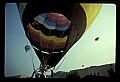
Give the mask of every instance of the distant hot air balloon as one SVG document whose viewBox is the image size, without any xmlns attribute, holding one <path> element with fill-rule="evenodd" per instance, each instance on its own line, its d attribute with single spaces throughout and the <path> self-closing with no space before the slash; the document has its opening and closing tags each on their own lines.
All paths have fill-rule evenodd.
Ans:
<svg viewBox="0 0 120 82">
<path fill-rule="evenodd" d="M 62 58 L 67 52 L 82 36 L 87 30 L 90 26 L 98 14 L 101 8 L 101 4 L 95 4 L 77 3 L 68 4 L 60 3 L 46 2 L 42 2 L 38 4 L 28 3 L 22 3 L 18 4 L 18 8 L 20 15 L 21 20 L 26 34 L 26 36 L 29 40 L 35 51 L 38 57 L 42 64 L 43 68 L 48 68 L 45 66 L 51 67 L 55 67 L 59 62 Z M 73 55 L 74 57 L 74 54 Z"/>
<path fill-rule="evenodd" d="M 26 44 L 25 49 L 26 52 L 30 50 L 30 46 L 28 44 L 27 46 Z"/>
<path fill-rule="evenodd" d="M 99 37 L 98 37 L 94 39 L 96 40 L 94 41 L 98 41 Z"/>
<path fill-rule="evenodd" d="M 81 66 L 84 67 L 84 65 Z"/>
</svg>

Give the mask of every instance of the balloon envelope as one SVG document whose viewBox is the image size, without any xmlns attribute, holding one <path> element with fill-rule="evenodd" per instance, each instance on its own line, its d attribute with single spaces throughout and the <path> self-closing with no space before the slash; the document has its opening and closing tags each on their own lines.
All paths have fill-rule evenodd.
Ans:
<svg viewBox="0 0 120 82">
<path fill-rule="evenodd" d="M 94 41 L 98 41 L 99 37 L 98 37 L 94 39 L 96 40 Z"/>
<path fill-rule="evenodd" d="M 25 49 L 26 52 L 30 50 L 30 46 L 28 44 L 27 46 L 26 44 Z"/>
<path fill-rule="evenodd" d="M 71 3 L 73 4 L 53 3 L 44 3 L 44 2 L 40 4 L 31 4 L 33 3 L 25 4 L 20 4 L 25 6 L 20 6 L 19 4 L 19 10 L 21 18 L 26 35 L 34 49 L 38 57 L 42 64 L 46 63 L 48 65 L 52 67 L 56 66 L 58 63 L 67 52 L 82 36 L 86 30 L 87 30 L 94 20 L 99 12 L 101 7 L 101 5 L 96 5 L 95 7 L 93 3 L 92 5 L 87 4 Z M 22 7 L 22 9 L 20 8 Z"/>
</svg>

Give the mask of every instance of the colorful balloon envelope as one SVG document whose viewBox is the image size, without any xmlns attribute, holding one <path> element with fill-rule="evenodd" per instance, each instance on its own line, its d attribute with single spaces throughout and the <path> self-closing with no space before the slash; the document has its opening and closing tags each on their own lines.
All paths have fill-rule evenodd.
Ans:
<svg viewBox="0 0 120 82">
<path fill-rule="evenodd" d="M 21 19 L 26 35 L 27 39 L 28 38 L 36 53 L 36 54 L 43 65 L 47 65 L 51 67 L 55 67 L 63 57 L 69 50 L 82 36 L 87 30 L 90 26 L 99 13 L 101 8 L 101 4 L 88 4 L 82 3 L 84 4 L 78 3 L 67 4 L 59 3 L 48 3 L 34 4 L 30 3 L 24 4 L 20 3 L 22 4 L 18 4 L 18 7 Z M 74 57 L 74 54 L 73 55 Z"/>
</svg>

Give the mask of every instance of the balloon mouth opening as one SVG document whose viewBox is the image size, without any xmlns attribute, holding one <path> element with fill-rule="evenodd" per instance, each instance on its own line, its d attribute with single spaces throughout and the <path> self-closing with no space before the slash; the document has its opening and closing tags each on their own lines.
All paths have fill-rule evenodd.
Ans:
<svg viewBox="0 0 120 82">
<path fill-rule="evenodd" d="M 54 54 L 63 53 L 65 51 L 62 50 L 58 52 L 59 51 L 52 51 L 50 52 L 42 50 L 41 51 L 37 48 L 34 46 L 33 47 L 34 49 L 41 52 L 43 54 L 49 55 L 50 54 Z"/>
</svg>

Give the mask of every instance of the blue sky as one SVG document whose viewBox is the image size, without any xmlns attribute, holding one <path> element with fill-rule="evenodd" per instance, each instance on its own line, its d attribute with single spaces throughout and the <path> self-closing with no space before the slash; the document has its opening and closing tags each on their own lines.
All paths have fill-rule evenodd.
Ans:
<svg viewBox="0 0 120 82">
<path fill-rule="evenodd" d="M 61 60 L 56 67 L 56 68 L 61 64 L 61 65 L 58 69 L 53 71 L 58 71 L 62 70 L 63 71 L 67 71 L 75 69 L 80 69 L 91 66 L 95 65 L 95 66 L 112 63 L 115 63 L 115 59 L 116 55 L 115 51 L 116 39 L 116 5 L 114 4 L 103 4 L 102 8 L 100 12 L 88 30 L 89 31 L 86 31 L 77 43 L 75 43 L 73 47 L 69 50 L 65 56 L 65 58 L 61 59 Z M 31 50 L 29 52 L 25 52 L 25 48 L 24 50 L 25 45 L 30 45 L 30 44 L 28 40 L 25 35 L 23 27 L 21 22 L 20 19 L 17 7 L 15 3 L 7 3 L 5 7 L 5 76 L 22 75 L 24 75 L 31 76 L 33 69 L 32 65 L 31 56 L 33 56 L 33 60 L 35 65 L 35 68 L 38 68 L 40 64 L 40 63 L 34 51 L 31 46 Z M 99 40 L 95 42 L 95 38 L 98 37 L 99 35 Z M 61 63 L 62 61 L 64 62 L 62 64 Z M 84 65 L 84 67 L 81 66 Z"/>
</svg>

